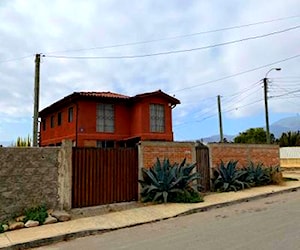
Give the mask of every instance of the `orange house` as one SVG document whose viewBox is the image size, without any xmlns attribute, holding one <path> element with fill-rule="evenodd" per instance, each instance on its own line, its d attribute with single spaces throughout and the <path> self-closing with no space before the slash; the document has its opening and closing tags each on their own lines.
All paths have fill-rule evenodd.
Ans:
<svg viewBox="0 0 300 250">
<path fill-rule="evenodd" d="M 132 97 L 109 92 L 75 92 L 52 104 L 38 113 L 41 120 L 39 142 L 40 146 L 59 146 L 64 138 L 72 140 L 74 146 L 85 147 L 100 147 L 104 148 L 113 147 L 130 147 L 143 140 L 173 141 L 172 120 L 172 109 L 181 102 L 173 97 L 168 95 L 160 90 L 153 92 L 140 94 Z"/>
</svg>

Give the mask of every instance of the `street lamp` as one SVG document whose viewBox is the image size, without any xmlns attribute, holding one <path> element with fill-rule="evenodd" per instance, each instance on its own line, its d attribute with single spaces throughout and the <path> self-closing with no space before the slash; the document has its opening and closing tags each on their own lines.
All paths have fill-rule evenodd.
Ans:
<svg viewBox="0 0 300 250">
<path fill-rule="evenodd" d="M 264 95 L 265 109 L 266 127 L 266 140 L 267 144 L 270 144 L 270 134 L 269 123 L 268 106 L 268 99 L 267 95 L 268 89 L 268 79 L 267 77 L 269 73 L 273 70 L 279 71 L 282 69 L 280 68 L 271 68 L 266 74 L 264 80 L 263 78 L 264 84 Z"/>
</svg>

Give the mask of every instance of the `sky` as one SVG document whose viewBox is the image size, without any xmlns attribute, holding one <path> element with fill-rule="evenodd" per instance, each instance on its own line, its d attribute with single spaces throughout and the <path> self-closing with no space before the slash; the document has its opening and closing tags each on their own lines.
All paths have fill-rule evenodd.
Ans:
<svg viewBox="0 0 300 250">
<path fill-rule="evenodd" d="M 270 124 L 282 118 L 294 116 L 300 113 L 300 0 L 202 0 L 171 0 L 167 1 L 153 0 L 133 0 L 129 1 L 117 0 L 0 0 L 0 141 L 15 141 L 18 136 L 32 135 L 32 126 L 34 87 L 34 58 L 37 53 L 42 53 L 40 73 L 40 110 L 65 96 L 77 91 L 109 91 L 131 96 L 160 89 L 182 101 L 173 111 L 173 124 L 174 140 L 179 141 L 196 140 L 219 133 L 217 97 L 220 94 L 223 129 L 224 135 L 235 135 L 249 128 L 265 126 L 263 78 L 268 77 L 268 100 Z M 281 71 L 271 70 L 280 67 Z"/>
</svg>

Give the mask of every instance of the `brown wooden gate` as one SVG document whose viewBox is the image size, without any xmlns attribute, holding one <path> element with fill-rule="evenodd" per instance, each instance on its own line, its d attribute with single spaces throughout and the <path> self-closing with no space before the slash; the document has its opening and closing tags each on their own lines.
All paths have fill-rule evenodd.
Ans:
<svg viewBox="0 0 300 250">
<path fill-rule="evenodd" d="M 136 148 L 114 148 L 110 149 L 90 148 L 73 148 L 72 163 L 73 167 L 72 174 L 72 207 L 74 208 L 99 205 L 121 202 L 133 201 L 138 199 L 138 153 Z"/>
<path fill-rule="evenodd" d="M 196 148 L 196 154 L 197 170 L 200 174 L 201 178 L 199 181 L 199 185 L 200 184 L 202 188 L 200 189 L 204 192 L 206 192 L 210 191 L 210 172 L 209 153 L 209 148 L 206 146 L 202 144 L 199 144 Z"/>
</svg>

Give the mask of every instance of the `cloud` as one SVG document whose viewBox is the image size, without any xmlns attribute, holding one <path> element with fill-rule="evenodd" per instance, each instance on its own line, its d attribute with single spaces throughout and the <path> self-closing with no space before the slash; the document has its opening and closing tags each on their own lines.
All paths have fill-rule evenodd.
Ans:
<svg viewBox="0 0 300 250">
<path fill-rule="evenodd" d="M 136 55 L 200 47 L 272 32 L 294 26 L 299 25 L 299 18 L 295 18 L 221 32 L 217 32 L 128 46 L 119 46 L 103 49 L 91 49 L 96 47 L 159 39 L 205 31 L 290 16 L 297 15 L 299 0 L 273 1 L 262 0 L 244 1 L 231 0 L 225 1 L 160 1 L 156 0 L 148 1 L 103 1 L 89 0 L 85 1 L 31 0 L 27 1 L 15 0 L 13 1 L 1 1 L 0 14 L 5 21 L 0 23 L 0 36 L 4 38 L 0 50 L 0 110 L 1 123 L 6 123 L 6 119 L 28 117 L 29 121 L 23 121 L 23 127 L 30 127 L 33 107 L 34 53 L 44 53 L 41 64 L 41 90 L 40 107 L 43 108 L 73 92 L 85 90 L 96 91 L 110 91 L 131 95 L 160 89 L 180 99 L 182 103 L 174 109 L 174 124 L 186 124 L 174 129 L 176 137 L 180 139 L 204 137 L 214 132 L 211 125 L 202 125 L 205 117 L 217 115 L 216 96 L 221 94 L 225 119 L 255 118 L 264 109 L 262 101 L 248 105 L 264 96 L 260 85 L 255 83 L 262 79 L 269 67 L 225 80 L 202 85 L 202 83 L 234 74 L 298 54 L 299 29 L 270 37 L 218 47 L 212 49 L 145 58 L 112 60 L 95 60 L 61 59 L 46 57 L 55 55 L 76 56 L 103 56 Z M 274 98 L 270 103 L 270 112 L 287 114 L 293 112 L 298 112 L 299 101 L 295 98 L 291 99 Z M 277 65 L 283 68 L 281 72 L 272 72 L 269 77 L 279 77 L 298 76 L 299 58 Z M 280 85 L 292 89 L 284 77 Z M 6 62 L 7 59 L 20 58 L 30 55 L 28 58 Z M 27 135 L 30 131 L 21 129 L 20 133 Z M 270 88 L 270 95 L 275 90 Z M 237 96 L 230 96 L 238 92 Z"/>
</svg>

